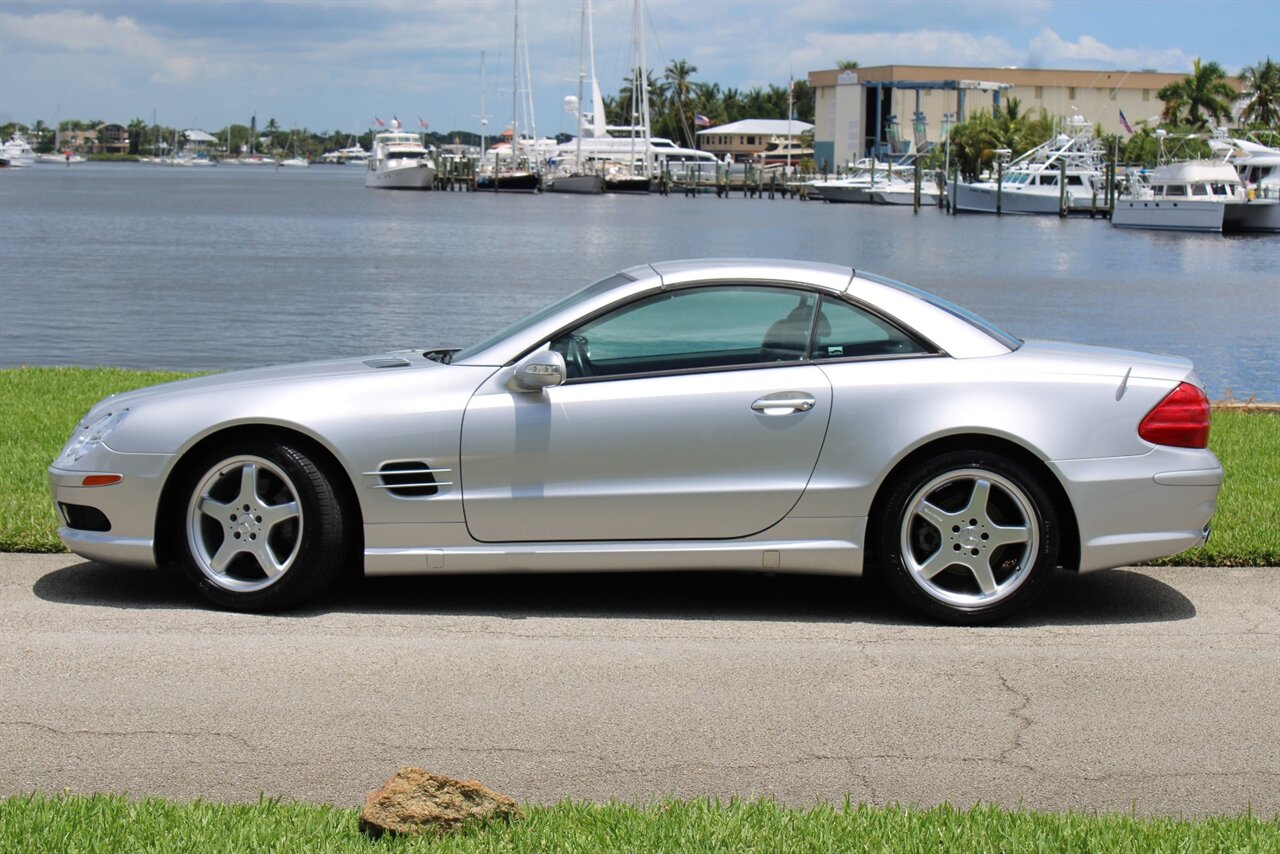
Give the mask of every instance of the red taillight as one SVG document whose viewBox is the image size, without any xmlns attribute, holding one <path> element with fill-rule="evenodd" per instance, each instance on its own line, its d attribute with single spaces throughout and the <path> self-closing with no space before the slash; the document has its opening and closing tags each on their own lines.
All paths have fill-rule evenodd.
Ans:
<svg viewBox="0 0 1280 854">
<path fill-rule="evenodd" d="M 1185 382 L 1180 384 L 1149 412 L 1139 426 L 1138 433 L 1141 438 L 1154 444 L 1190 448 L 1207 448 L 1210 427 L 1210 408 L 1207 396 L 1197 387 Z"/>
</svg>

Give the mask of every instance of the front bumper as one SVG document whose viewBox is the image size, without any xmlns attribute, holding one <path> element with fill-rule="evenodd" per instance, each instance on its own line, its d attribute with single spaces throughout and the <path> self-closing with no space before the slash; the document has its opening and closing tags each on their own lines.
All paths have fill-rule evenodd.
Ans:
<svg viewBox="0 0 1280 854">
<path fill-rule="evenodd" d="M 1172 555 L 1206 542 L 1224 472 L 1214 454 L 1208 450 L 1160 447 L 1143 456 L 1049 462 L 1061 480 L 1075 511 L 1080 535 L 1080 572 L 1110 568 Z"/>
<path fill-rule="evenodd" d="M 104 448 L 95 451 L 83 460 L 91 469 L 68 469 L 51 466 L 47 472 L 50 491 L 60 523 L 57 533 L 63 544 L 74 553 L 91 560 L 107 563 L 154 568 L 157 564 L 154 547 L 156 518 L 159 498 L 172 456 L 166 455 L 140 454 L 120 454 Z M 85 478 L 100 475 L 120 475 L 120 482 L 99 486 L 85 486 Z"/>
</svg>

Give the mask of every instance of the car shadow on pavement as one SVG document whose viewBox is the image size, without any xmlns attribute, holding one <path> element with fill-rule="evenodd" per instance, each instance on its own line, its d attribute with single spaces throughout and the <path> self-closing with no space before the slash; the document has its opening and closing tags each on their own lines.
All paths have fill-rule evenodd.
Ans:
<svg viewBox="0 0 1280 854">
<path fill-rule="evenodd" d="M 621 573 L 525 574 L 347 578 L 314 604 L 274 616 L 304 617 L 330 613 L 489 616 L 517 619 L 533 617 L 784 621 L 929 625 L 933 622 L 903 607 L 880 583 L 858 578 L 737 572 Z M 1011 628 L 1052 625 L 1118 624 L 1185 620 L 1196 616 L 1195 605 L 1178 590 L 1144 573 L 1120 569 L 1078 576 L 1060 571 L 1050 578 L 1042 597 L 1024 613 L 1001 625 Z M 36 580 L 33 591 L 39 599 L 63 604 L 124 609 L 205 609 L 207 604 L 176 573 L 108 566 L 85 562 L 51 572 Z"/>
</svg>

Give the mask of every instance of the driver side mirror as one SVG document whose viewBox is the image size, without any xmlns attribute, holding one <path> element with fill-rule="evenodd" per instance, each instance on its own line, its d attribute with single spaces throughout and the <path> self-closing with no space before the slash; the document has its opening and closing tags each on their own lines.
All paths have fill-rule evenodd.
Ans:
<svg viewBox="0 0 1280 854">
<path fill-rule="evenodd" d="M 548 349 L 530 354 L 516 364 L 513 379 L 519 389 L 527 391 L 537 391 L 564 383 L 567 377 L 567 373 L 564 357 L 557 351 Z"/>
</svg>

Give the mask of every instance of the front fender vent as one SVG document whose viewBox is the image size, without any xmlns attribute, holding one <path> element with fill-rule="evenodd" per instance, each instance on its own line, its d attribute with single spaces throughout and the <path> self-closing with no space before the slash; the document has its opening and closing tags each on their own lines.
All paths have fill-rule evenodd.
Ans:
<svg viewBox="0 0 1280 854">
<path fill-rule="evenodd" d="M 450 473 L 451 469 L 431 467 L 428 463 L 420 461 L 396 461 L 382 464 L 378 471 L 362 473 L 367 476 L 377 478 L 377 482 L 372 484 L 372 488 L 385 489 L 391 494 L 401 497 L 425 497 L 438 494 L 441 486 L 450 486 L 453 482 L 437 480 L 437 475 Z"/>
</svg>

